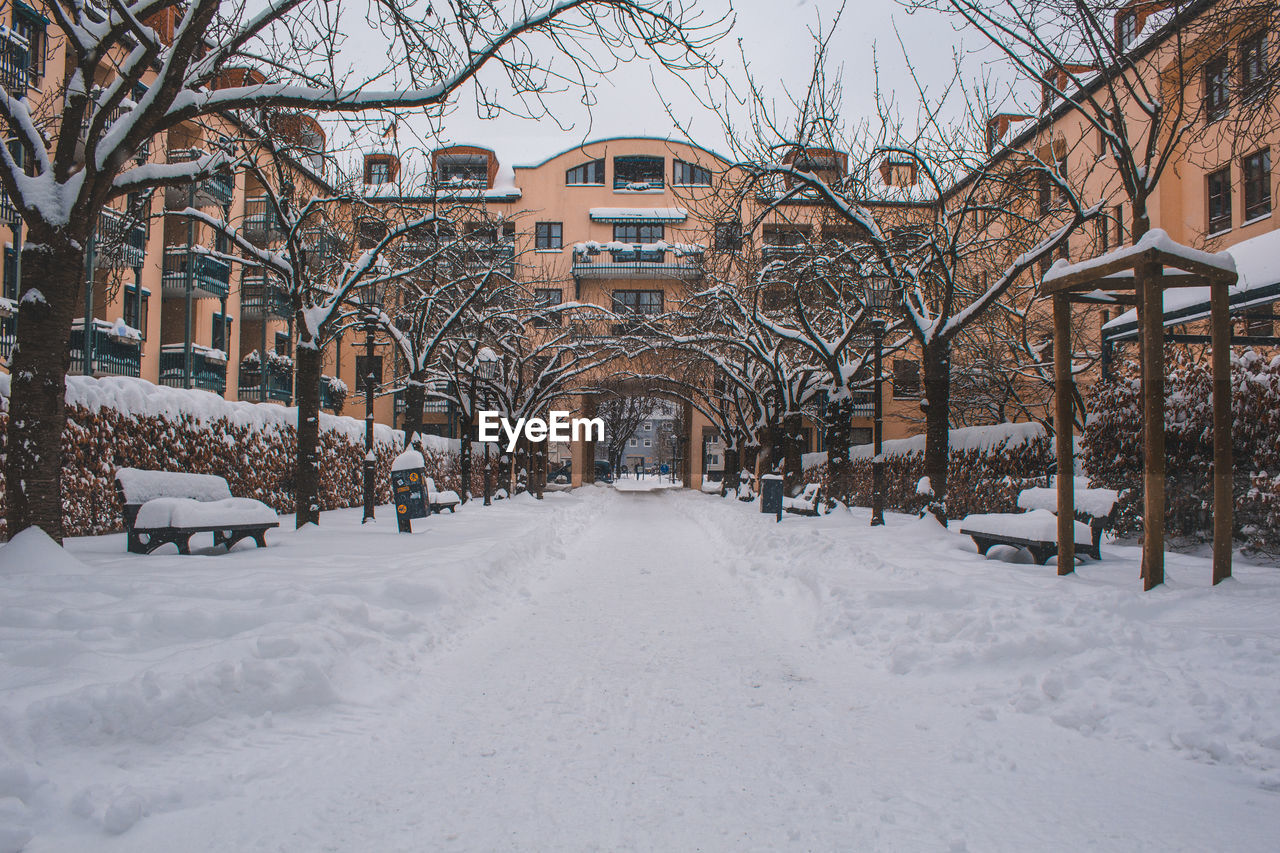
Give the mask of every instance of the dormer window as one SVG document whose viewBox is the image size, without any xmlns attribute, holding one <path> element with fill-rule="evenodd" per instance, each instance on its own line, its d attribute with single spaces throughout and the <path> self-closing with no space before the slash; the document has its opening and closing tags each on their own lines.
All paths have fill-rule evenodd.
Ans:
<svg viewBox="0 0 1280 853">
<path fill-rule="evenodd" d="M 366 155 L 364 167 L 364 182 L 368 185 L 380 185 L 392 182 L 396 179 L 398 163 L 393 155 L 382 153 Z"/>
<path fill-rule="evenodd" d="M 663 157 L 635 156 L 614 157 L 614 190 L 635 190 L 662 189 L 665 185 L 665 162 Z"/>
<path fill-rule="evenodd" d="M 1117 38 L 1119 50 L 1123 51 L 1128 49 L 1137 40 L 1138 32 L 1136 11 L 1130 10 L 1121 14 L 1117 21 Z"/>
<path fill-rule="evenodd" d="M 605 182 L 605 160 L 597 159 L 572 168 L 566 171 L 566 185 L 596 185 L 603 186 Z"/>
<path fill-rule="evenodd" d="M 711 173 L 709 169 L 677 159 L 674 163 L 673 174 L 673 185 L 680 186 L 701 186 L 706 187 L 711 185 Z"/>
<path fill-rule="evenodd" d="M 437 180 L 442 186 L 487 186 L 489 161 L 486 156 L 479 154 L 441 154 L 437 160 Z"/>
</svg>

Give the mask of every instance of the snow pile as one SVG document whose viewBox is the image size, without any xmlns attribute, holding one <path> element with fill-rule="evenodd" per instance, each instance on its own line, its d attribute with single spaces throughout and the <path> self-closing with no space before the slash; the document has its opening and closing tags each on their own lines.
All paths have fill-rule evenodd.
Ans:
<svg viewBox="0 0 1280 853">
<path fill-rule="evenodd" d="M 257 500 L 246 498 L 228 498 L 214 501 L 196 500 L 185 498 L 160 497 L 148 501 L 140 508 L 134 527 L 141 530 L 166 527 L 189 528 L 208 527 L 216 525 L 247 525 L 279 522 L 277 514 L 272 508 Z"/>
<path fill-rule="evenodd" d="M 415 449 L 409 448 L 404 451 L 394 459 L 390 468 L 394 472 L 413 470 L 417 470 L 425 468 L 425 462 L 421 453 Z"/>
<path fill-rule="evenodd" d="M 1028 422 L 1024 423 L 1010 423 L 953 429 L 949 433 L 949 448 L 952 453 L 973 451 L 984 454 L 999 452 L 1005 449 L 1023 446 L 1046 437 L 1045 429 L 1040 423 Z M 919 434 L 905 439 L 886 440 L 882 444 L 882 455 L 887 458 L 896 456 L 923 455 L 925 448 L 925 434 Z M 868 459 L 872 458 L 873 444 L 853 446 L 850 451 L 850 459 Z"/>
<path fill-rule="evenodd" d="M 1119 490 L 1099 488 L 1089 488 L 1085 479 L 1075 477 L 1074 498 L 1074 511 L 1101 519 L 1110 515 L 1120 497 Z M 1041 509 L 1057 513 L 1057 491 L 1056 486 L 1049 488 L 1034 487 L 1023 490 L 1019 495 L 1018 504 L 1020 508 L 1029 510 Z"/>
<path fill-rule="evenodd" d="M 957 521 L 952 526 L 964 532 L 986 533 L 1001 537 L 1005 536 L 1033 541 L 1057 542 L 1057 515 L 1045 509 L 1032 509 L 1024 513 L 973 514 Z M 1074 520 L 1074 536 L 1077 543 L 1092 542 L 1090 526 Z"/>
<path fill-rule="evenodd" d="M 813 519 L 786 517 L 781 525 L 763 523 L 750 507 L 695 495 L 680 508 L 727 557 L 741 583 L 802 633 L 907 683 L 892 688 L 912 691 L 930 712 L 931 726 L 954 714 L 961 739 L 993 737 L 1009 746 L 1026 730 L 1015 718 L 1032 715 L 1058 725 L 1065 757 L 1100 740 L 1118 765 L 1155 750 L 1215 768 L 1270 802 L 1280 784 L 1280 688 L 1275 662 L 1280 656 L 1280 630 L 1273 615 L 1280 606 L 1280 573 L 1237 557 L 1233 581 L 1213 588 L 1208 558 L 1167 554 L 1168 583 L 1156 592 L 1142 593 L 1139 578 L 1141 548 L 1110 543 L 1101 562 L 1089 561 L 1066 579 L 1016 553 L 1017 564 L 981 558 L 956 521 L 949 532 L 934 521 L 887 514 L 887 527 L 869 528 L 865 510 Z M 1040 518 L 1055 539 L 1056 517 L 1038 510 L 1016 518 Z M 1077 522 L 1077 535 L 1088 541 L 1088 529 Z"/>
<path fill-rule="evenodd" d="M 109 835 L 126 833 L 127 849 L 148 849 L 144 826 L 185 812 L 188 820 L 216 802 L 242 796 L 247 783 L 283 772 L 277 747 L 290 744 L 333 744 L 356 728 L 376 726 L 376 714 L 421 685 L 430 653 L 474 628 L 521 596 L 525 584 L 545 570 L 546 561 L 591 524 L 604 503 L 587 504 L 572 494 L 555 494 L 542 501 L 504 501 L 487 509 L 472 503 L 452 515 L 431 516 L 427 535 L 397 534 L 393 508 L 380 505 L 376 523 L 361 526 L 359 509 L 324 514 L 322 526 L 279 531 L 268 548 L 178 557 L 169 546 L 147 557 L 125 554 L 123 535 L 69 541 L 66 553 L 36 529 L 22 532 L 0 550 L 0 650 L 0 827 L 0 849 L 18 849 L 33 833 L 42 847 L 105 850 Z"/>
</svg>

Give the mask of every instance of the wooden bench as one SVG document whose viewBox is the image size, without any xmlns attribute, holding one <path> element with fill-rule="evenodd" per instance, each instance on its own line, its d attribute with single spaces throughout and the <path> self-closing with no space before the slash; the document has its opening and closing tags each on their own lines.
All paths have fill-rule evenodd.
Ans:
<svg viewBox="0 0 1280 853">
<path fill-rule="evenodd" d="M 1026 548 L 1039 565 L 1058 554 L 1057 529 L 1057 488 L 1030 488 L 1019 493 L 1018 504 L 1026 513 L 999 513 L 972 515 L 961 520 L 961 533 L 972 537 L 980 554 L 985 555 L 993 545 L 1002 544 Z M 1077 488 L 1076 518 L 1073 525 L 1076 552 L 1101 560 L 1100 541 L 1104 530 L 1111 526 L 1118 497 L 1116 490 Z"/>
<path fill-rule="evenodd" d="M 457 493 L 451 490 L 439 491 L 436 486 L 432 477 L 426 477 L 428 502 L 431 512 L 438 513 L 447 508 L 451 512 L 456 511 L 456 507 L 462 502 Z"/>
<path fill-rule="evenodd" d="M 123 468 L 116 471 L 115 483 L 122 505 L 127 537 L 127 551 L 147 555 L 166 543 L 176 544 L 179 554 L 188 555 L 191 535 L 203 532 L 212 532 L 214 546 L 225 545 L 229 550 L 242 539 L 251 538 L 261 547 L 266 547 L 265 534 L 267 529 L 279 526 L 277 514 L 271 507 L 257 500 L 233 497 L 225 479 L 219 476 Z"/>
<path fill-rule="evenodd" d="M 821 486 L 816 483 L 810 483 L 805 485 L 801 493 L 794 497 L 783 497 L 783 507 L 786 512 L 800 515 L 813 516 L 818 516 L 821 497 Z"/>
</svg>

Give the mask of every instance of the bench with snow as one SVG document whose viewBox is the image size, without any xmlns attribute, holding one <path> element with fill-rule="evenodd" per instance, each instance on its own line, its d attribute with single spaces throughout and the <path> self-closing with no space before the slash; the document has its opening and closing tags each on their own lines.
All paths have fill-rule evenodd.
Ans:
<svg viewBox="0 0 1280 853">
<path fill-rule="evenodd" d="M 961 521 L 961 533 L 972 537 L 979 553 L 985 555 L 993 545 L 1004 544 L 1027 548 L 1037 563 L 1044 565 L 1049 558 L 1057 555 L 1057 488 L 1029 488 L 1019 493 L 1018 505 L 1027 512 L 970 515 Z M 1101 560 L 1100 543 L 1103 531 L 1112 525 L 1112 517 L 1118 501 L 1118 492 L 1110 489 L 1078 488 L 1075 492 L 1076 519 L 1073 523 L 1074 539 L 1077 551 L 1096 560 Z"/>
<path fill-rule="evenodd" d="M 428 501 L 431 513 L 439 513 L 447 508 L 453 513 L 461 502 L 459 495 L 455 491 L 449 490 L 441 491 L 437 489 L 434 480 L 430 477 L 426 478 Z"/>
<path fill-rule="evenodd" d="M 810 483 L 805 485 L 800 494 L 794 497 L 783 497 L 783 507 L 786 512 L 800 515 L 819 516 L 820 496 L 820 484 Z"/>
<path fill-rule="evenodd" d="M 266 547 L 265 534 L 267 529 L 279 526 L 277 514 L 270 506 L 253 499 L 232 497 L 226 480 L 219 476 L 123 468 L 116 471 L 115 484 L 121 500 L 127 536 L 127 550 L 131 553 L 148 554 L 167 543 L 176 544 L 179 554 L 189 555 L 189 539 L 195 533 L 212 532 L 215 546 L 226 545 L 228 551 L 243 539 L 252 538 L 259 547 Z"/>
</svg>

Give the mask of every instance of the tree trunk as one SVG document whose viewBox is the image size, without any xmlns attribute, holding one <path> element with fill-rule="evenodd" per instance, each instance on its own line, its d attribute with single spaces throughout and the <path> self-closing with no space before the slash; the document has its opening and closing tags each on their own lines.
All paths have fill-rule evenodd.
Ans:
<svg viewBox="0 0 1280 853">
<path fill-rule="evenodd" d="M 850 469 L 849 451 L 851 440 L 851 422 L 853 410 L 853 399 L 846 395 L 828 403 L 825 443 L 828 457 L 828 482 L 829 496 L 846 504 L 850 504 Z"/>
<path fill-rule="evenodd" d="M 803 417 L 798 411 L 785 416 L 783 423 L 784 494 L 794 495 L 799 488 L 802 472 L 803 435 L 802 431 Z"/>
<path fill-rule="evenodd" d="M 740 478 L 740 464 L 738 448 L 735 443 L 732 447 L 726 446 L 724 452 L 724 468 L 722 476 L 722 482 L 721 497 L 726 496 L 729 491 L 737 492 Z"/>
<path fill-rule="evenodd" d="M 308 523 L 318 524 L 320 512 L 319 499 L 319 433 L 321 353 L 313 341 L 304 341 L 297 345 L 295 363 L 296 372 L 295 393 L 298 411 L 297 448 L 295 475 L 295 525 L 299 528 Z"/>
<path fill-rule="evenodd" d="M 84 275 L 84 252 L 50 234 L 33 233 L 23 252 L 23 274 L 16 327 L 16 345 L 10 361 L 11 388 L 5 463 L 7 511 L 7 534 L 9 539 L 27 527 L 37 526 L 60 544 L 65 534 L 62 501 L 63 435 L 66 422 L 66 375 L 69 368 L 71 324 Z"/>
<path fill-rule="evenodd" d="M 404 431 L 406 447 L 411 443 L 412 437 L 415 433 L 421 433 L 425 402 L 425 373 L 415 374 L 410 376 L 404 390 L 405 400 L 405 412 L 402 426 Z M 357 377 L 357 381 L 362 381 L 361 377 Z"/>
<path fill-rule="evenodd" d="M 929 478 L 932 495 L 927 509 L 944 525 L 947 519 L 946 499 L 949 456 L 950 368 L 950 344 L 944 341 L 936 341 L 925 345 L 923 349 L 924 397 L 922 404 L 926 418 L 925 474 Z"/>
</svg>

